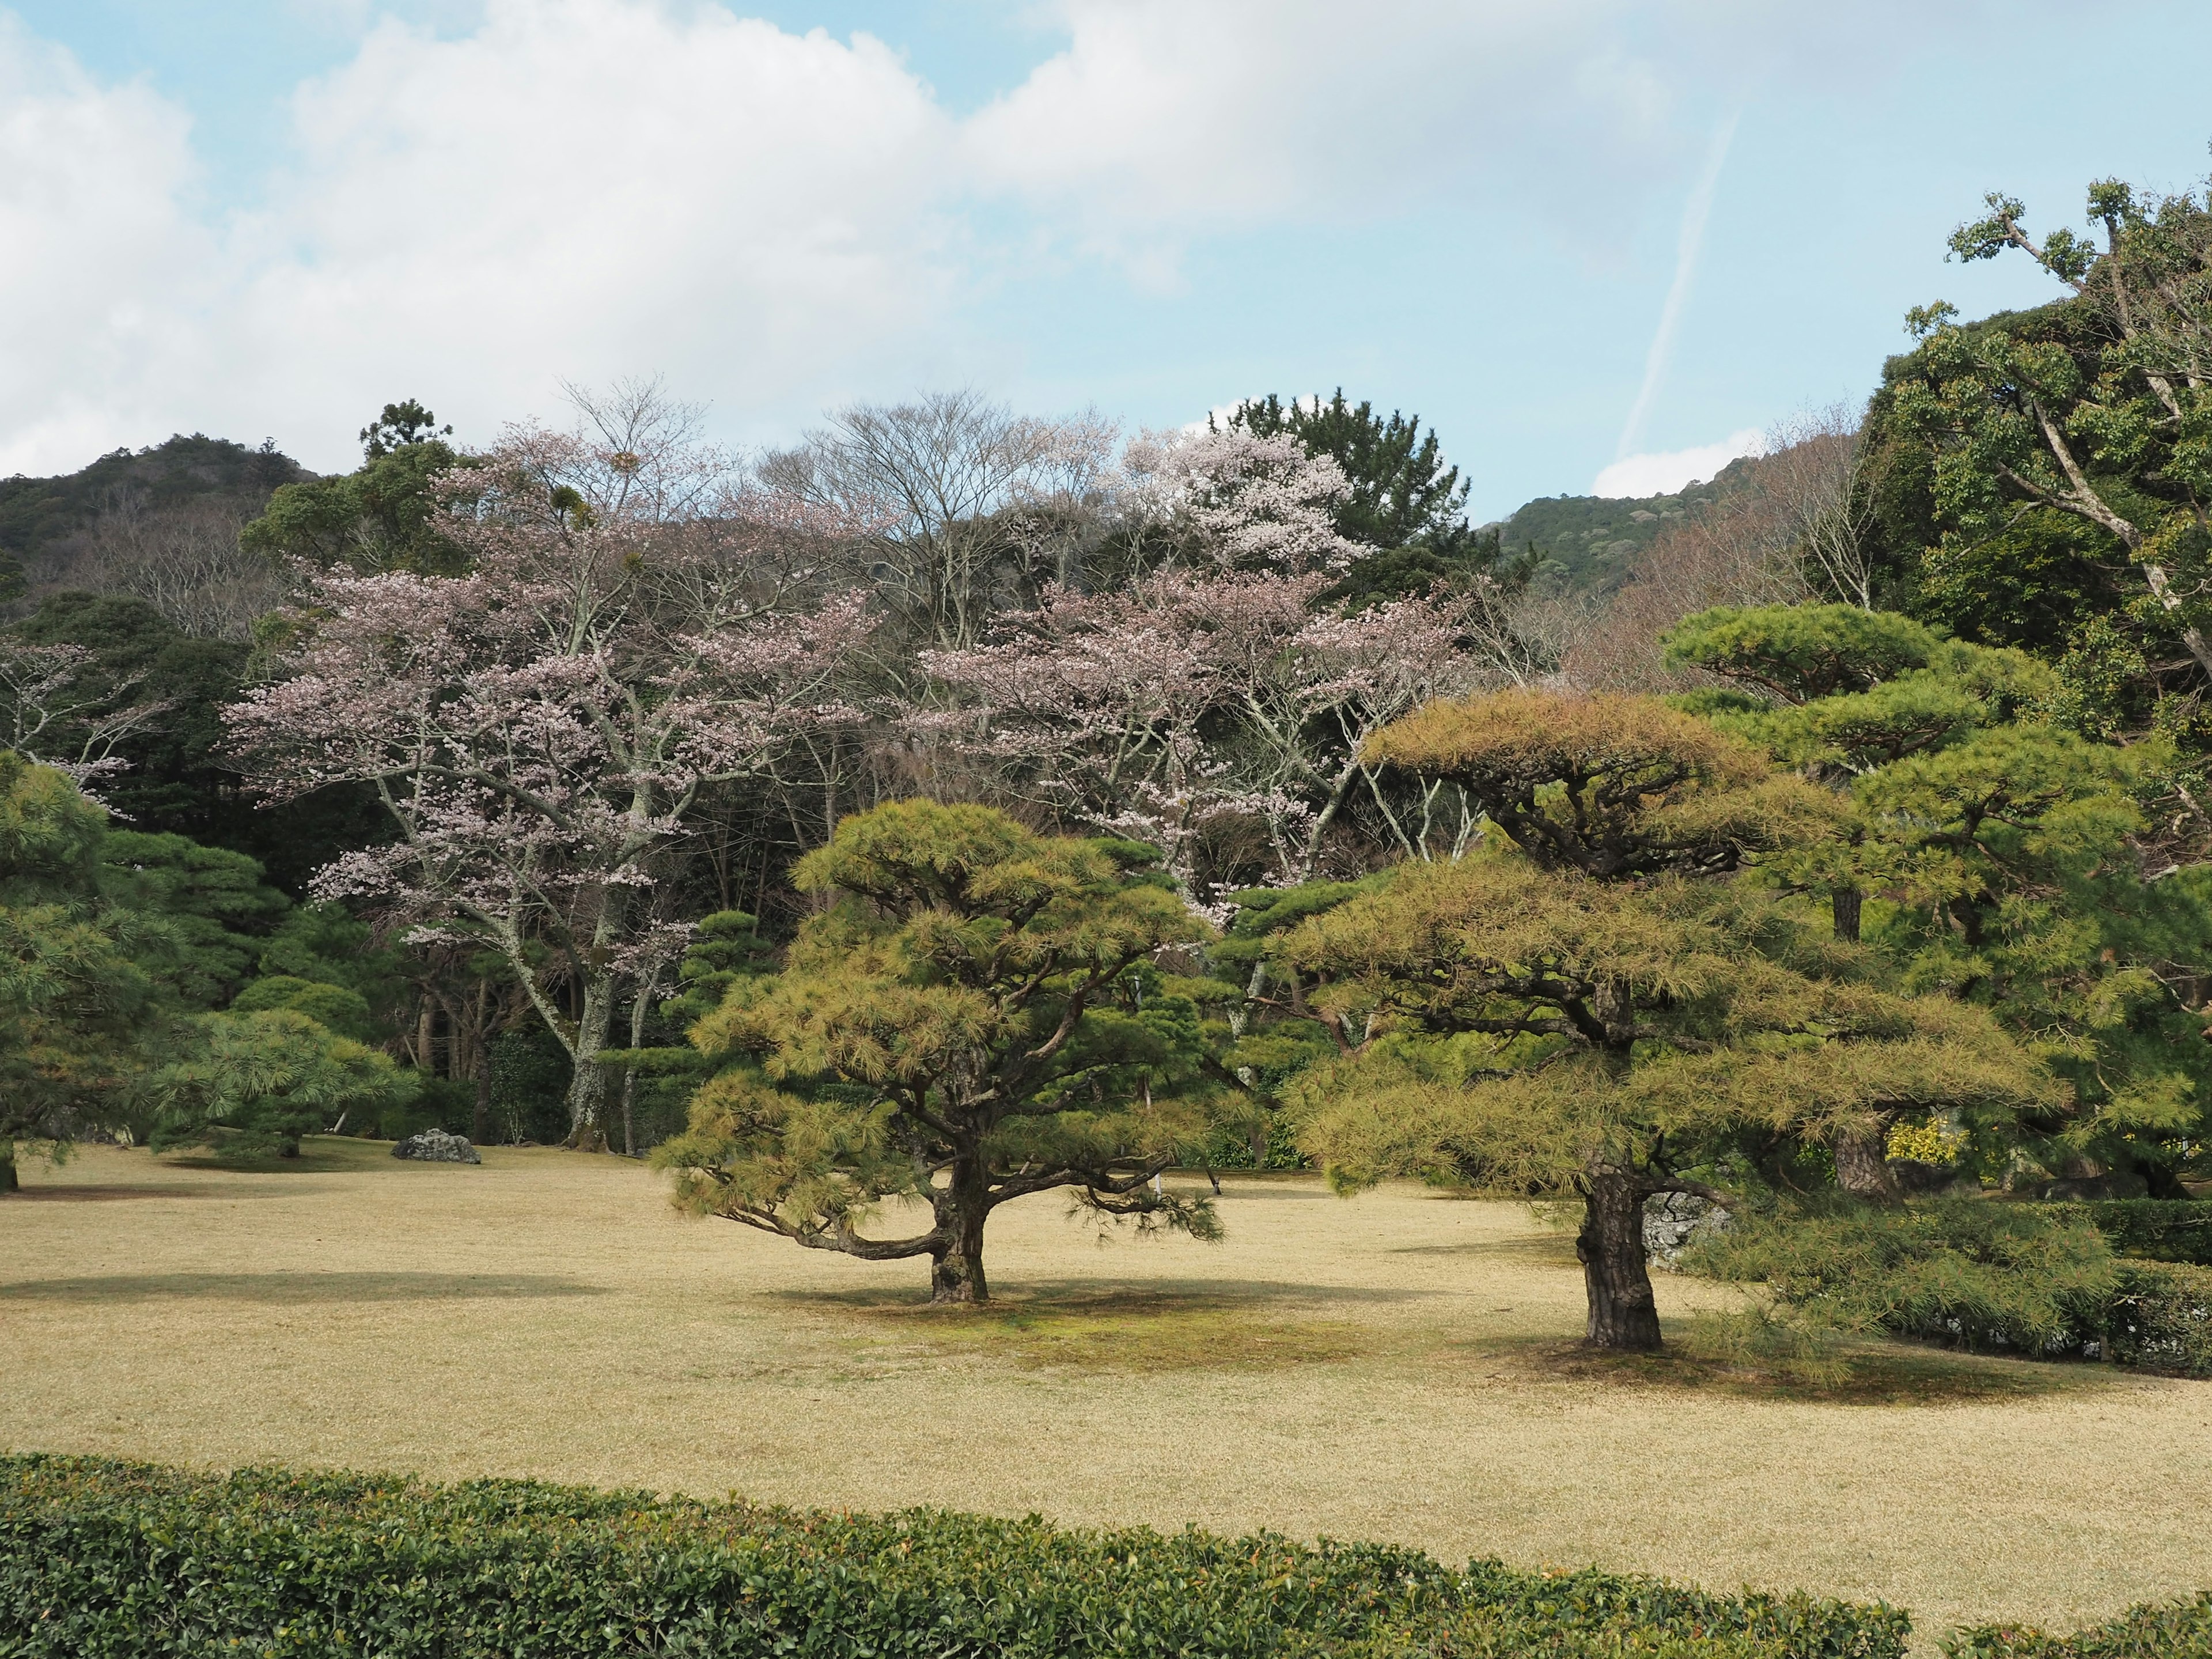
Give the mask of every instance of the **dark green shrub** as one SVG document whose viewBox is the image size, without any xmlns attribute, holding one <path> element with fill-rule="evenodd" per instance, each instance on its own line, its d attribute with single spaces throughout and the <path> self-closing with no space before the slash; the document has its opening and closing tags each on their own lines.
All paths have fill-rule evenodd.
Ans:
<svg viewBox="0 0 2212 1659">
<path fill-rule="evenodd" d="M 2131 1261 L 2121 1262 L 2118 1283 L 2094 1333 L 2105 1358 L 2131 1369 L 2195 1378 L 2212 1378 L 2212 1269 L 2179 1264 Z"/>
<path fill-rule="evenodd" d="M 2136 1607 L 2110 1623 L 2069 1636 L 2055 1636 L 2029 1628 L 1999 1626 L 1961 1629 L 1942 1639 L 1942 1648 L 1948 1659 L 2202 1659 L 2212 1651 L 2212 1591 L 2188 1602 Z"/>
<path fill-rule="evenodd" d="M 2118 1258 L 2079 1206 L 2028 1205 L 1963 1199 L 1888 1208 L 1835 1208 L 1809 1213 L 1784 1211 L 1745 1218 L 1729 1231 L 1698 1239 L 1680 1257 L 1684 1270 L 1740 1281 L 1764 1280 L 1778 1299 L 1818 1326 L 1931 1339 L 1974 1352 L 2009 1351 L 2039 1357 L 2100 1358 L 2129 1368 L 2193 1377 L 2212 1377 L 2212 1268 Z"/>
<path fill-rule="evenodd" d="M 434 1486 L 408 1480 L 252 1470 L 225 1477 L 86 1459 L 0 1457 L 0 1653 L 27 1659 L 143 1659 L 198 1654 L 375 1656 L 380 1659 L 587 1659 L 591 1656 L 1461 1656 L 1543 1654 L 1559 1659 L 1900 1659 L 1910 1624 L 1903 1612 L 1786 1595 L 1722 1596 L 1621 1574 L 1528 1574 L 1487 1560 L 1455 1573 L 1410 1549 L 1134 1530 L 1104 1533 L 927 1510 L 887 1516 L 782 1510 L 511 1482 Z"/>
<path fill-rule="evenodd" d="M 2212 1201 L 2179 1201 L 2133 1199 L 2051 1204 L 2042 1207 L 2053 1213 L 2078 1217 L 2095 1226 L 2118 1255 L 2212 1267 Z"/>
<path fill-rule="evenodd" d="M 2009 1349 L 2055 1355 L 2078 1349 L 2084 1330 L 2095 1331 L 2118 1283 L 2118 1265 L 2109 1246 L 2087 1221 L 2055 1213 L 2048 1207 L 1960 1199 L 1887 1207 L 1839 1206 L 1813 1212 L 1782 1211 L 1741 1218 L 1728 1232 L 1705 1237 L 1683 1253 L 1684 1270 L 1741 1281 L 1764 1280 L 1779 1298 L 1816 1321 L 1841 1329 L 1929 1337 L 1968 1350 Z"/>
</svg>

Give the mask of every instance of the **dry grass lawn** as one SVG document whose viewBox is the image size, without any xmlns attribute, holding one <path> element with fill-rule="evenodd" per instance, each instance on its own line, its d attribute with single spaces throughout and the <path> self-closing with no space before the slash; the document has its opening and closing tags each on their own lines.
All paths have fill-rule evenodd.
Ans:
<svg viewBox="0 0 2212 1659">
<path fill-rule="evenodd" d="M 655 1176 L 614 1158 L 493 1148 L 481 1168 L 402 1164 L 368 1143 L 317 1141 L 301 1166 L 246 1170 L 95 1149 L 53 1171 L 29 1164 L 24 1195 L 0 1202 L 0 1446 L 222 1465 L 258 1462 L 547 1478 L 874 1510 L 929 1503 L 1099 1524 L 1139 1522 L 1407 1540 L 1440 1555 L 1647 1570 L 1713 1586 L 1794 1586 L 1910 1606 L 1923 1633 L 2000 1613 L 2065 1627 L 2212 1583 L 2211 1385 L 1896 1349 L 1849 1394 L 1814 1399 L 1671 1360 L 1616 1367 L 1575 1356 L 1583 1294 L 1570 1243 L 1516 1205 L 1456 1202 L 1403 1187 L 1342 1202 L 1308 1178 L 1230 1179 L 1224 1244 L 1095 1239 L 1051 1196 L 1002 1210 L 990 1234 L 996 1305 L 974 1316 L 920 1308 L 923 1264 L 869 1265 L 671 1212 Z M 1672 1279 L 1660 1286 L 1671 1330 L 1727 1291 Z"/>
</svg>

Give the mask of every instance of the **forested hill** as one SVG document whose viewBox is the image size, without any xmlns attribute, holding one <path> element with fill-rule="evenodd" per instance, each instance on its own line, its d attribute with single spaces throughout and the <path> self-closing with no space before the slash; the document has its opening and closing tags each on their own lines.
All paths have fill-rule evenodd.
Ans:
<svg viewBox="0 0 2212 1659">
<path fill-rule="evenodd" d="M 15 476 L 0 480 L 0 598 L 17 581 L 51 582 L 77 562 L 78 547 L 103 517 L 133 509 L 166 514 L 216 503 L 244 520 L 257 514 L 276 487 L 315 476 L 267 442 L 258 447 L 194 433 L 136 451 L 121 447 L 73 473 L 49 477 Z"/>
<path fill-rule="evenodd" d="M 1539 498 L 1524 504 L 1499 526 L 1505 551 L 1516 554 L 1530 548 L 1559 568 L 1561 585 L 1570 589 L 1608 592 L 1623 585 L 1641 551 L 1663 530 L 1702 510 L 1742 485 L 1752 466 L 1747 458 L 1733 461 L 1712 479 L 1674 494 L 1636 499 L 1564 495 Z"/>
</svg>

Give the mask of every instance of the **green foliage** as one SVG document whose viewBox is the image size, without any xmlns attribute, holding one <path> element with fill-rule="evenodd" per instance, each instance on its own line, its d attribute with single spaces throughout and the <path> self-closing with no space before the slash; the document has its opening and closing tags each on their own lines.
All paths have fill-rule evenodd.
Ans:
<svg viewBox="0 0 2212 1659">
<path fill-rule="evenodd" d="M 336 1034 L 365 1042 L 374 1041 L 378 1034 L 368 1003 L 358 993 L 337 985 L 280 975 L 260 977 L 246 986 L 231 1002 L 229 1012 L 240 1014 L 284 1009 L 305 1016 Z"/>
<path fill-rule="evenodd" d="M 2065 1352 L 2085 1326 L 2094 1327 L 2119 1285 L 2118 1260 L 2094 1228 L 2037 1206 L 1964 1198 L 1888 1209 L 1843 1206 L 1802 1214 L 1785 1211 L 1741 1218 L 1729 1231 L 1701 1237 L 1682 1254 L 1684 1270 L 1738 1281 L 1761 1280 L 1780 1298 L 1816 1322 L 1840 1330 L 1933 1337 L 1972 1351 L 2008 1347 L 2032 1354 Z"/>
<path fill-rule="evenodd" d="M 1902 1611 L 1787 1595 L 1721 1595 L 1625 1574 L 1518 1571 L 1487 1559 L 1455 1572 L 1408 1548 L 1134 1529 L 1102 1533 L 922 1509 L 890 1516 L 798 1511 L 499 1480 L 435 1487 L 412 1480 L 249 1470 L 223 1477 L 78 1458 L 0 1458 L 0 1644 L 30 1659 L 160 1659 L 234 1649 L 261 1654 L 434 1656 L 497 1652 L 512 1659 L 575 1659 L 617 1654 L 1004 1656 L 1010 1659 L 1192 1655 L 1223 1659 L 1548 1655 L 1570 1659 L 1901 1659 L 1911 1622 Z"/>
<path fill-rule="evenodd" d="M 2045 1207 L 2056 1217 L 2084 1219 L 2097 1229 L 2118 1255 L 2148 1260 L 2212 1267 L 2212 1201 L 2137 1199 L 2052 1204 Z"/>
<path fill-rule="evenodd" d="M 1685 617 L 1662 637 L 1668 665 L 1695 667 L 1752 685 L 1785 703 L 1798 704 L 1844 692 L 1863 692 L 1906 671 L 1927 666 L 1940 646 L 1936 636 L 1908 617 L 1840 604 L 1711 609 Z"/>
<path fill-rule="evenodd" d="M 656 1161 L 677 1172 L 678 1202 L 811 1244 L 878 1258 L 930 1255 L 940 1298 L 980 1300 L 982 1218 L 1000 1201 L 1066 1186 L 1101 1214 L 1212 1232 L 1211 1210 L 1144 1184 L 1206 1132 L 1203 1101 L 1185 1092 L 1200 1048 L 1200 1011 L 1152 965 L 1163 948 L 1198 944 L 1206 932 L 1164 884 L 1090 842 L 1036 836 L 993 809 L 909 800 L 842 820 L 830 844 L 799 862 L 795 884 L 836 901 L 803 924 L 779 975 L 734 978 L 692 1040 L 720 1070 L 694 1097 L 690 1133 L 657 1151 Z M 860 1222 L 895 1195 L 927 1200 L 937 1219 L 929 1232 L 895 1243 L 860 1238 Z"/>
<path fill-rule="evenodd" d="M 1286 405 L 1274 394 L 1242 403 L 1228 416 L 1227 425 L 1266 438 L 1285 433 L 1297 439 L 1311 455 L 1328 454 L 1339 463 L 1351 487 L 1350 496 L 1337 515 L 1337 527 L 1346 538 L 1382 550 L 1420 544 L 1447 562 L 1463 556 L 1472 539 L 1464 518 L 1469 484 L 1444 463 L 1436 432 L 1423 432 L 1419 415 L 1381 416 L 1366 399 L 1351 405 L 1340 387 L 1329 399 L 1294 400 Z"/>
<path fill-rule="evenodd" d="M 1544 575 L 1568 587 L 1609 593 L 1626 581 L 1642 552 L 1668 530 L 1702 514 L 1739 486 L 1751 463 L 1738 459 L 1710 481 L 1688 486 L 1680 492 L 1646 498 L 1544 497 L 1523 504 L 1499 526 L 1504 548 L 1531 550 L 1542 562 Z"/>
<path fill-rule="evenodd" d="M 2098 1340 L 2101 1353 L 2114 1364 L 2134 1369 L 2199 1379 L 2212 1379 L 2212 1269 L 2172 1263 L 2122 1261 L 2112 1295 L 2094 1327 L 2083 1334 L 2082 1341 Z"/>
<path fill-rule="evenodd" d="M 144 957 L 145 965 L 185 1006 L 204 1008 L 225 1004 L 249 976 L 262 947 L 261 935 L 290 907 L 286 896 L 264 883 L 260 865 L 242 854 L 198 844 L 180 836 L 109 830 L 101 842 L 102 889 L 110 902 L 123 908 L 161 915 L 167 921 L 161 950 Z"/>
<path fill-rule="evenodd" d="M 301 1012 L 279 1008 L 252 1012 L 204 1014 L 192 1022 L 192 1037 L 181 1057 L 152 1073 L 143 1087 L 155 1110 L 149 1143 L 156 1152 L 191 1146 L 212 1146 L 236 1153 L 296 1155 L 301 1136 L 326 1130 L 344 1113 L 374 1115 L 415 1097 L 418 1081 L 381 1053 L 330 1031 Z"/>
<path fill-rule="evenodd" d="M 433 427 L 434 416 L 413 400 L 386 406 L 380 418 L 363 429 L 364 465 L 349 474 L 285 485 L 273 493 L 264 514 L 241 532 L 241 546 L 275 557 L 299 558 L 324 568 L 343 565 L 362 572 L 402 570 L 434 574 L 453 574 L 464 567 L 466 556 L 439 526 L 443 505 L 434 485 L 442 476 L 471 463 L 447 441 L 453 428 Z"/>
<path fill-rule="evenodd" d="M 2054 1635 L 2031 1627 L 2002 1624 L 1963 1628 L 1941 1638 L 1944 1659 L 2194 1659 L 2212 1650 L 2212 1592 L 2202 1592 L 2192 1601 L 2136 1606 L 2109 1623 L 2069 1635 Z"/>
<path fill-rule="evenodd" d="M 143 1056 L 157 987 L 136 957 L 164 951 L 170 943 L 160 926 L 103 902 L 97 893 L 106 813 L 83 798 L 66 775 L 0 749 L 0 1184 L 13 1178 L 12 1140 L 18 1137 L 60 1143 L 89 1129 L 118 1122 L 125 1114 L 124 1086 Z"/>
</svg>

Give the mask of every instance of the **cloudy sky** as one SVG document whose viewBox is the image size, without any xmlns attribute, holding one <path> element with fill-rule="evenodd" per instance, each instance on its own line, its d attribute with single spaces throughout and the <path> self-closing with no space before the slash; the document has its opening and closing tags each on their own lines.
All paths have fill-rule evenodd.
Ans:
<svg viewBox="0 0 2212 1659">
<path fill-rule="evenodd" d="M 559 384 L 659 373 L 733 444 L 785 441 L 830 405 L 968 384 L 1040 413 L 1091 405 L 1132 424 L 1176 425 L 1246 394 L 1334 388 L 1431 419 L 1490 517 L 1538 494 L 1656 489 L 1705 472 L 1793 411 L 1867 393 L 1910 306 L 1942 296 L 1975 313 L 2045 297 L 2025 269 L 1945 264 L 1943 237 L 1993 187 L 2023 195 L 2045 222 L 2078 218 L 2085 181 L 2112 173 L 2179 190 L 2204 176 L 2212 115 L 2153 69 L 2212 61 L 2212 7 L 2110 0 L 2091 12 L 2037 0 L 0 0 L 0 472 L 71 470 L 102 451 L 192 430 L 277 444 L 319 469 L 353 464 L 353 434 L 384 400 L 415 395 L 477 439 L 518 416 L 559 413 Z"/>
</svg>

